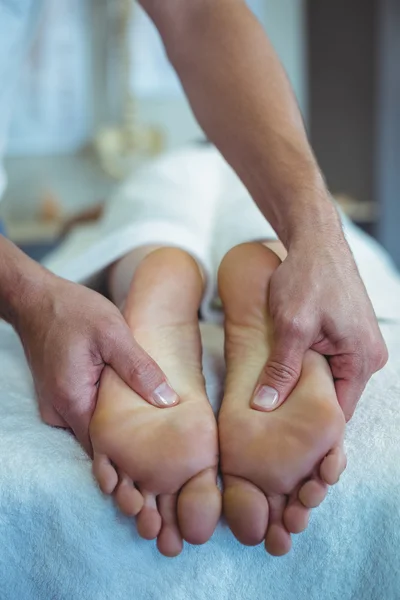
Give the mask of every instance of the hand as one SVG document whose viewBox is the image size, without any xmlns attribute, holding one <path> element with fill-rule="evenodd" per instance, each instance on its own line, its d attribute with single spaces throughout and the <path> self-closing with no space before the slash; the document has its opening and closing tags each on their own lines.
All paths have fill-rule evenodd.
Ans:
<svg viewBox="0 0 400 600">
<path fill-rule="evenodd" d="M 326 234 L 322 240 L 317 235 L 290 248 L 287 257 L 272 276 L 269 295 L 269 305 L 273 326 L 273 346 L 270 358 L 258 383 L 269 387 L 262 391 L 263 405 L 258 404 L 257 396 L 253 400 L 252 407 L 265 410 L 277 408 L 287 397 L 298 381 L 301 372 L 304 353 L 311 348 L 327 356 L 335 382 L 337 397 L 347 420 L 352 416 L 358 401 L 371 375 L 385 365 L 388 355 L 373 309 L 347 243 L 341 231 L 332 242 Z"/>
<path fill-rule="evenodd" d="M 108 363 L 128 385 L 150 403 L 156 406 L 167 406 L 177 404 L 178 398 L 167 382 L 165 376 L 155 363 L 136 342 L 128 326 L 118 309 L 104 297 L 94 291 L 59 278 L 49 273 L 45 278 L 45 285 L 41 287 L 42 293 L 18 319 L 16 324 L 33 376 L 41 415 L 44 421 L 50 425 L 70 428 L 87 452 L 92 453 L 89 435 L 89 424 L 96 404 L 98 385 L 104 366 Z"/>
</svg>

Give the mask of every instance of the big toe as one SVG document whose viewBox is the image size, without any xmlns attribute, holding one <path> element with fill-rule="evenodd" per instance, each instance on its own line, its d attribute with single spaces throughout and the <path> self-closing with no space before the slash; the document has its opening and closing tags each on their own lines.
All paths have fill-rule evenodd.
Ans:
<svg viewBox="0 0 400 600">
<path fill-rule="evenodd" d="M 224 514 L 230 528 L 238 541 L 245 545 L 252 546 L 259 544 L 265 537 L 268 524 L 268 502 L 263 492 L 256 486 L 250 482 L 239 477 L 228 475 L 224 475 L 224 482 L 223 505 Z"/>
<path fill-rule="evenodd" d="M 222 503 L 221 494 L 216 483 L 216 468 L 209 468 L 192 478 L 183 488 L 179 496 L 178 503 L 178 512 L 179 526 L 183 536 L 186 541 L 192 544 L 203 544 L 210 538 L 215 529 L 221 514 Z"/>
</svg>

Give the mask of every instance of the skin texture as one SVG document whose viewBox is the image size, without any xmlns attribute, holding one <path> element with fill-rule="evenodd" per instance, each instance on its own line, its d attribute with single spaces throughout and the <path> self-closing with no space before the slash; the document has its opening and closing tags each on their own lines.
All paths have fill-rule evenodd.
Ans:
<svg viewBox="0 0 400 600">
<path fill-rule="evenodd" d="M 168 55 L 180 78 L 196 117 L 206 133 L 241 178 L 257 204 L 274 228 L 288 251 L 288 257 L 272 276 L 269 299 L 274 331 L 272 351 L 259 382 L 278 391 L 279 404 L 284 401 L 298 380 L 304 354 L 310 348 L 329 356 L 339 402 L 347 418 L 352 415 L 362 391 L 371 375 L 386 363 L 387 353 L 372 307 L 343 234 L 340 222 L 309 144 L 299 110 L 285 73 L 265 33 L 243 0 L 140 0 L 159 30 Z"/>
<path fill-rule="evenodd" d="M 93 472 L 103 492 L 112 495 L 123 514 L 137 517 L 138 534 L 147 539 L 157 538 L 158 550 L 167 556 L 176 556 L 182 549 L 184 539 L 193 544 L 204 543 L 212 535 L 221 511 L 221 495 L 216 486 L 216 470 L 218 462 L 218 436 L 215 418 L 206 397 L 202 367 L 198 310 L 203 290 L 201 274 L 194 260 L 181 249 L 161 248 L 152 252 L 147 248 L 130 253 L 115 267 L 111 288 L 118 299 L 126 291 L 124 314 L 136 338 L 165 371 L 182 399 L 174 410 L 160 411 L 142 400 L 108 367 L 102 375 L 98 403 L 89 429 L 94 450 Z M 244 544 L 253 545 L 265 541 L 267 551 L 275 555 L 285 554 L 291 547 L 290 533 L 300 533 L 307 527 L 310 510 L 322 502 L 330 485 L 336 483 L 346 465 L 343 447 L 344 417 L 336 398 L 332 377 L 326 359 L 309 350 L 304 359 L 301 378 L 285 404 L 272 413 L 261 413 L 251 408 L 250 399 L 269 349 L 270 322 L 265 300 L 271 275 L 279 264 L 278 256 L 260 244 L 244 244 L 230 251 L 222 263 L 219 274 L 219 288 L 225 311 L 225 352 L 227 372 L 226 389 L 219 416 L 219 437 L 224 488 L 224 512 L 233 533 Z M 123 275 L 130 276 L 128 287 Z"/>
<path fill-rule="evenodd" d="M 90 420 L 96 403 L 99 379 L 106 364 L 110 365 L 127 384 L 150 403 L 155 405 L 154 390 L 167 379 L 160 369 L 135 340 L 126 322 L 117 307 L 102 296 L 84 287 L 56 277 L 29 259 L 12 244 L 0 236 L 0 272 L 2 276 L 0 292 L 0 316 L 12 324 L 20 336 L 33 376 L 41 415 L 44 421 L 50 425 L 71 428 L 87 452 L 92 453 L 88 432 Z"/>
</svg>

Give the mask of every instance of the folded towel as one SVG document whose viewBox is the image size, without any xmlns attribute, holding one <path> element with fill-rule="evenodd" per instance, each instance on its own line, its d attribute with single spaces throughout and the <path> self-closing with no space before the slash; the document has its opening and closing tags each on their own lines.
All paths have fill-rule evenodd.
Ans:
<svg viewBox="0 0 400 600">
<path fill-rule="evenodd" d="M 220 322 L 221 314 L 216 305 L 216 275 L 219 263 L 226 252 L 237 244 L 255 240 L 276 239 L 276 234 L 254 203 L 243 185 L 215 148 L 208 146 L 193 146 L 166 155 L 150 163 L 131 177 L 110 200 L 101 223 L 77 228 L 58 249 L 47 257 L 44 263 L 50 270 L 65 278 L 95 286 L 97 277 L 110 264 L 138 246 L 156 244 L 177 245 L 191 253 L 201 264 L 207 276 L 207 286 L 201 312 L 207 321 Z M 344 230 L 377 315 L 379 319 L 400 320 L 400 283 L 395 266 L 382 247 L 343 216 Z"/>
</svg>

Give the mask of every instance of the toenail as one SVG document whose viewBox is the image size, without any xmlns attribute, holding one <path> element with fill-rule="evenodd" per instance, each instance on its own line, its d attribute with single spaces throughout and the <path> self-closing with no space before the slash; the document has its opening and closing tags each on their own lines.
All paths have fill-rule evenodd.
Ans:
<svg viewBox="0 0 400 600">
<path fill-rule="evenodd" d="M 258 387 L 254 396 L 252 404 L 254 406 L 270 410 L 274 409 L 278 405 L 279 396 L 278 392 L 273 388 L 269 386 L 263 385 Z"/>
<path fill-rule="evenodd" d="M 152 395 L 154 402 L 160 407 L 172 406 L 178 403 L 178 397 L 174 390 L 170 387 L 168 383 L 164 382 L 156 388 Z"/>
</svg>

